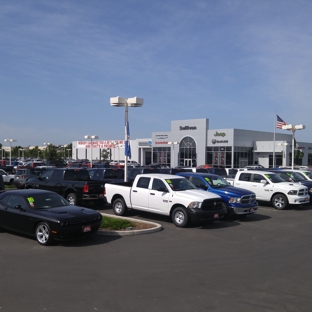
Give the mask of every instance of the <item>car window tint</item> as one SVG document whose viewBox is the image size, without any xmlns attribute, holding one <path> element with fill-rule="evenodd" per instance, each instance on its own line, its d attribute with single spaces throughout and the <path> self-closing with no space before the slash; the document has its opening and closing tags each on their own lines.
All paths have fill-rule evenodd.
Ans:
<svg viewBox="0 0 312 312">
<path fill-rule="evenodd" d="M 239 176 L 239 180 L 242 181 L 250 181 L 251 174 L 247 173 L 243 173 Z"/>
<path fill-rule="evenodd" d="M 162 180 L 158 179 L 153 179 L 152 188 L 154 190 L 158 190 L 160 188 L 166 188 L 166 186 Z"/>
<path fill-rule="evenodd" d="M 16 207 L 14 206 L 20 205 L 23 209 L 27 208 L 26 202 L 25 201 L 23 197 L 16 195 L 13 195 L 9 196 L 9 197 L 7 201 L 7 205 L 11 207 Z"/>
<path fill-rule="evenodd" d="M 63 170 L 54 170 L 53 175 L 52 173 L 51 180 L 53 180 L 60 181 L 62 178 L 63 174 Z"/>
<path fill-rule="evenodd" d="M 143 177 L 139 178 L 139 179 L 137 183 L 137 187 L 140 188 L 145 188 L 147 189 L 149 185 L 150 180 L 151 179 L 146 177 Z"/>
<path fill-rule="evenodd" d="M 254 174 L 253 181 L 253 182 L 258 183 L 262 182 L 261 181 L 261 180 L 265 180 L 265 179 L 262 175 L 256 174 Z"/>
</svg>

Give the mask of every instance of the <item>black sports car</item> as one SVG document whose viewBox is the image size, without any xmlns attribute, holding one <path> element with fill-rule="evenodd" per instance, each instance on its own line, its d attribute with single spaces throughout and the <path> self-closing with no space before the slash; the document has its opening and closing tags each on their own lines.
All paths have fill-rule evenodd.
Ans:
<svg viewBox="0 0 312 312">
<path fill-rule="evenodd" d="M 0 228 L 6 229 L 33 236 L 35 236 L 39 244 L 44 245 L 48 245 L 52 243 L 55 238 L 59 240 L 83 236 L 97 232 L 101 224 L 102 216 L 99 212 L 87 208 L 70 205 L 63 197 L 51 191 L 28 189 L 22 190 L 14 190 L 0 193 Z"/>
</svg>

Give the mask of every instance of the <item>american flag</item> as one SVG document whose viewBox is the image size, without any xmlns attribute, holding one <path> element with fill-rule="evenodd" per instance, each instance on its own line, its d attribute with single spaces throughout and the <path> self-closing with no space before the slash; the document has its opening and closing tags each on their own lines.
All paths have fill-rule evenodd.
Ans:
<svg viewBox="0 0 312 312">
<path fill-rule="evenodd" d="M 276 128 L 282 129 L 282 126 L 287 124 L 286 123 L 284 120 L 283 120 L 277 115 L 276 114 L 277 119 Z"/>
</svg>

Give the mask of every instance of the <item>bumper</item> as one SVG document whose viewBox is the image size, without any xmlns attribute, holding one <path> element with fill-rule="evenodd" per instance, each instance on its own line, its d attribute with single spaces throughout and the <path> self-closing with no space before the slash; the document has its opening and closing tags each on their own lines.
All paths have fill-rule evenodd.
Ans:
<svg viewBox="0 0 312 312">
<path fill-rule="evenodd" d="M 233 214 L 238 215 L 244 215 L 256 213 L 257 211 L 258 206 L 253 206 L 251 207 L 229 207 L 231 210 Z"/>
<path fill-rule="evenodd" d="M 306 196 L 288 196 L 289 205 L 290 204 L 294 204 L 299 205 L 306 204 L 310 203 L 310 196 L 308 195 Z"/>
<path fill-rule="evenodd" d="M 224 210 L 204 211 L 201 209 L 195 208 L 197 209 L 188 209 L 190 219 L 192 223 L 197 223 L 201 222 L 217 220 L 223 218 L 224 216 Z"/>
<path fill-rule="evenodd" d="M 93 224 L 87 225 L 66 226 L 62 227 L 58 227 L 58 229 L 53 229 L 52 232 L 53 238 L 57 240 L 63 240 L 79 238 L 91 235 L 97 232 L 100 226 L 101 222 L 102 221 L 100 221 Z"/>
</svg>

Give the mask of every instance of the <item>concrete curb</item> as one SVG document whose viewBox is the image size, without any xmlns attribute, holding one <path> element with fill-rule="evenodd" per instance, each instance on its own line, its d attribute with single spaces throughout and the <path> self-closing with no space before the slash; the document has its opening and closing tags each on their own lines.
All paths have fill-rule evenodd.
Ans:
<svg viewBox="0 0 312 312">
<path fill-rule="evenodd" d="M 150 229 L 137 230 L 119 231 L 98 230 L 97 234 L 99 235 L 114 236 L 130 236 L 135 235 L 148 234 L 160 231 L 162 230 L 162 226 L 160 224 L 148 221 L 142 221 L 137 219 L 126 217 L 121 217 L 109 214 L 101 213 L 104 216 L 125 219 L 132 221 L 146 223 L 148 223 L 153 225 L 156 226 Z"/>
</svg>

